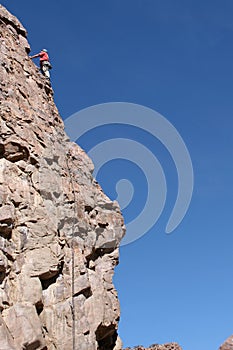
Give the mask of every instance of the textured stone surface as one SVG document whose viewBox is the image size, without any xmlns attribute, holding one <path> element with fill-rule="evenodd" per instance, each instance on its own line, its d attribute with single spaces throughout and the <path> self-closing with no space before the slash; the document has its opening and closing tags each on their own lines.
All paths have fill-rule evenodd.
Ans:
<svg viewBox="0 0 233 350">
<path fill-rule="evenodd" d="M 233 335 L 231 336 L 223 343 L 219 349 L 220 350 L 233 350 Z"/>
<path fill-rule="evenodd" d="M 53 89 L 28 57 L 30 47 L 26 38 L 27 32 L 19 21 L 0 5 L 0 46 L 0 182 L 0 350 L 38 350 L 122 350 L 122 343 L 117 334 L 118 321 L 120 314 L 117 294 L 111 280 L 119 257 L 118 247 L 125 230 L 123 221 L 118 205 L 107 198 L 92 176 L 93 164 L 82 149 L 75 144 L 71 143 L 64 132 L 64 126 L 53 100 Z M 134 350 L 182 350 L 176 342 L 162 345 L 155 344 L 147 349 L 141 346 L 134 346 Z M 233 349 L 231 336 L 219 349 L 228 350 Z"/>
<path fill-rule="evenodd" d="M 182 348 L 176 343 L 171 342 L 173 343 L 168 343 L 160 345 L 158 344 L 154 344 L 149 347 L 150 348 L 145 348 L 142 346 L 136 346 L 132 348 L 125 348 L 125 350 L 182 350 Z"/>
<path fill-rule="evenodd" d="M 121 342 L 117 335 L 118 322 L 120 314 L 117 294 L 112 282 L 114 268 L 118 262 L 118 245 L 124 233 L 124 223 L 117 203 L 109 201 L 92 176 L 93 164 L 81 148 L 70 142 L 65 133 L 63 124 L 53 100 L 53 90 L 28 56 L 30 48 L 26 38 L 26 31 L 17 19 L 0 6 L 1 45 L 0 64 L 0 219 L 0 350 L 22 349 L 73 350 L 109 350 L 121 348 Z"/>
</svg>

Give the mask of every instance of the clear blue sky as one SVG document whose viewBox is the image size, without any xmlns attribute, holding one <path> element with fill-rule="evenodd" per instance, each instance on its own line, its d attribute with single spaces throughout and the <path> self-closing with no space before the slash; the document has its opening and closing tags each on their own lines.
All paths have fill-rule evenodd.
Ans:
<svg viewBox="0 0 233 350">
<path fill-rule="evenodd" d="M 135 242 L 121 248 L 120 265 L 116 268 L 115 284 L 119 293 L 121 308 L 120 334 L 125 346 L 178 341 L 185 350 L 217 350 L 220 345 L 233 331 L 233 204 L 233 136 L 233 0 L 84 0 L 77 0 L 37 2 L 29 0 L 4 0 L 0 2 L 20 19 L 27 29 L 33 55 L 44 47 L 48 48 L 53 65 L 52 80 L 57 105 L 64 119 L 83 108 L 104 102 L 121 101 L 136 103 L 155 109 L 169 120 L 181 134 L 191 155 L 195 177 L 195 187 L 189 211 L 180 225 L 171 235 L 165 235 L 164 230 L 173 202 L 173 192 L 176 184 L 174 167 L 168 155 L 159 144 L 154 144 L 148 135 L 138 133 L 137 140 L 146 143 L 149 148 L 159 150 L 157 155 L 163 165 L 168 181 L 168 192 L 171 196 L 159 221 L 147 234 Z M 114 180 L 119 176 L 124 164 L 117 165 L 109 163 L 98 180 L 110 197 L 114 198 Z M 134 204 L 123 212 L 126 222 L 143 206 L 143 192 L 144 180 L 139 171 L 131 169 L 130 173 L 138 173 L 135 179 L 136 195 Z M 82 147 L 87 148 L 99 138 L 101 134 L 82 141 Z M 117 131 L 119 137 L 128 131 L 123 128 Z"/>
</svg>

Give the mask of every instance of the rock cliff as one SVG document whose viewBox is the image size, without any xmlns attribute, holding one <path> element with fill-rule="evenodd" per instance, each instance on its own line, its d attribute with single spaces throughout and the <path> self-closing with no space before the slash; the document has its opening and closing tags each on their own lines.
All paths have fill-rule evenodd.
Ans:
<svg viewBox="0 0 233 350">
<path fill-rule="evenodd" d="M 114 268 L 118 262 L 118 245 L 124 233 L 124 223 L 117 203 L 111 201 L 103 192 L 92 176 L 93 164 L 81 148 L 70 142 L 64 131 L 63 123 L 54 103 L 52 88 L 28 56 L 30 48 L 26 38 L 27 34 L 21 23 L 4 8 L 0 6 L 1 47 L 0 62 L 0 96 L 1 100 L 0 115 L 1 130 L 0 143 L 0 350 L 34 349 L 61 350 L 111 350 L 121 345 L 116 333 L 120 314 L 117 294 L 112 282 Z"/>
<path fill-rule="evenodd" d="M 112 283 L 114 268 L 118 262 L 119 253 L 118 248 L 125 231 L 124 222 L 117 203 L 111 201 L 103 192 L 92 176 L 93 164 L 82 149 L 70 141 L 64 131 L 64 125 L 53 100 L 53 91 L 47 80 L 40 74 L 39 70 L 29 58 L 30 47 L 27 41 L 27 32 L 18 20 L 0 5 L 0 102 L 0 273 L 0 350 L 122 350 L 122 345 L 117 333 L 120 310 L 116 291 Z M 161 345 L 155 344 L 147 348 L 136 346 L 134 350 L 182 350 L 176 342 Z M 233 337 L 229 337 L 219 350 L 233 350 Z"/>
<path fill-rule="evenodd" d="M 233 350 L 233 336 L 230 336 L 221 346 L 219 349 L 220 350 Z"/>
<path fill-rule="evenodd" d="M 133 348 L 127 348 L 124 350 L 182 350 L 182 348 L 176 343 L 167 343 L 162 345 L 156 344 L 151 345 L 149 348 L 145 348 L 142 346 L 136 346 Z"/>
</svg>

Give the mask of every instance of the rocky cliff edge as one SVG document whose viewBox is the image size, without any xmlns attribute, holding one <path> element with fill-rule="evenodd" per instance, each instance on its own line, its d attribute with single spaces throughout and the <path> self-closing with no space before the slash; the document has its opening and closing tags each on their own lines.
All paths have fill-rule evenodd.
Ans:
<svg viewBox="0 0 233 350">
<path fill-rule="evenodd" d="M 114 267 L 118 264 L 119 252 L 118 248 L 125 231 L 124 222 L 117 203 L 110 201 L 92 176 L 93 164 L 82 149 L 74 143 L 70 142 L 64 131 L 64 125 L 53 100 L 53 91 L 48 81 L 40 74 L 39 70 L 29 58 L 30 47 L 27 40 L 27 32 L 20 22 L 4 8 L 0 5 L 0 133 L 0 350 L 122 350 L 122 345 L 117 333 L 120 312 L 117 294 L 112 282 Z M 176 342 L 161 345 L 153 344 L 147 350 L 182 350 Z M 231 335 L 218 350 L 233 350 L 233 337 Z M 146 350 L 143 346 L 135 346 L 134 350 Z"/>
<path fill-rule="evenodd" d="M 0 6 L 1 49 L 0 58 L 0 123 L 1 127 L 0 146 L 0 350 L 34 349 L 61 350 L 77 349 L 82 350 L 109 350 L 121 348 L 120 341 L 117 337 L 117 330 L 120 313 L 117 294 L 112 282 L 114 268 L 118 262 L 118 247 L 125 230 L 122 216 L 117 203 L 110 200 L 103 192 L 92 176 L 93 164 L 81 148 L 70 142 L 64 131 L 63 123 L 54 103 L 52 88 L 28 56 L 30 48 L 26 38 L 27 34 L 21 23 L 4 8 Z"/>
</svg>

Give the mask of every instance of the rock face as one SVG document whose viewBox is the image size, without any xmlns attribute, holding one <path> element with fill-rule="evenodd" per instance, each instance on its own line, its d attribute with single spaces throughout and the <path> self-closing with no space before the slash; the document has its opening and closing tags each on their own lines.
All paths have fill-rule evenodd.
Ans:
<svg viewBox="0 0 233 350">
<path fill-rule="evenodd" d="M 145 348 L 142 346 L 136 346 L 133 348 L 127 348 L 124 350 L 182 350 L 182 348 L 176 343 L 168 343 L 163 345 L 155 344 L 151 345 L 149 348 Z"/>
<path fill-rule="evenodd" d="M 222 345 L 219 349 L 220 350 L 233 350 L 233 335 L 229 337 Z"/>
<path fill-rule="evenodd" d="M 112 282 L 114 268 L 118 262 L 119 253 L 118 248 L 125 231 L 123 220 L 117 203 L 111 201 L 105 196 L 97 182 L 92 178 L 93 164 L 82 149 L 75 144 L 70 142 L 64 131 L 64 126 L 53 100 L 53 92 L 51 87 L 28 56 L 30 48 L 26 38 L 27 32 L 18 20 L 0 5 L 0 101 L 0 285 L 0 350 L 122 350 L 122 343 L 117 334 L 117 330 L 120 314 L 117 294 Z M 146 349 L 141 346 L 134 347 L 135 350 L 182 350 L 176 342 L 162 345 L 155 344 Z M 230 337 L 219 350 L 233 350 L 232 337 Z"/>
<path fill-rule="evenodd" d="M 93 164 L 80 147 L 70 142 L 65 133 L 62 120 L 53 101 L 53 92 L 49 84 L 29 58 L 30 47 L 26 39 L 27 34 L 20 22 L 0 5 L 1 48 L 0 59 L 0 96 L 1 100 L 0 115 L 1 130 L 0 135 L 0 350 L 34 349 L 61 350 L 111 350 L 121 348 L 120 341 L 117 337 L 117 328 L 120 313 L 117 294 L 112 282 L 114 268 L 118 262 L 118 249 L 119 243 L 124 234 L 124 223 L 117 203 L 108 199 L 92 176 Z"/>
</svg>

